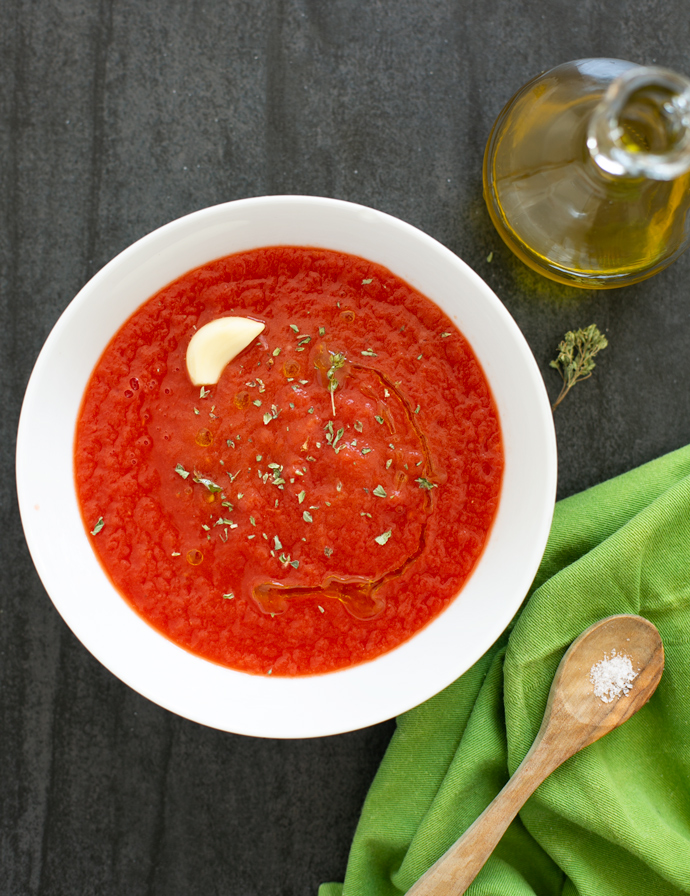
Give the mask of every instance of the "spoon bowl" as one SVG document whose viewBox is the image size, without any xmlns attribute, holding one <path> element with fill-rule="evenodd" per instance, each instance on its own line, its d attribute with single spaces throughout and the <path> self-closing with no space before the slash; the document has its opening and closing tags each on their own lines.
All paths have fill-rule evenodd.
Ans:
<svg viewBox="0 0 690 896">
<path fill-rule="evenodd" d="M 552 735 L 562 736 L 557 727 L 567 725 L 572 735 L 577 731 L 582 739 L 576 751 L 592 743 L 630 718 L 648 701 L 659 683 L 664 666 L 664 652 L 660 634 L 654 625 L 642 617 L 631 615 L 618 615 L 603 619 L 591 626 L 574 641 L 562 659 L 553 682 L 542 727 L 548 726 Z M 629 658 L 634 676 L 626 693 L 621 693 L 608 701 L 597 696 L 591 674 L 596 665 L 616 656 Z"/>
<path fill-rule="evenodd" d="M 588 628 L 572 643 L 560 662 L 551 687 L 542 724 L 531 748 L 504 788 L 482 814 L 455 843 L 408 891 L 408 896 L 461 896 L 480 870 L 507 828 L 532 793 L 555 769 L 573 755 L 625 722 L 649 700 L 661 679 L 664 667 L 664 650 L 659 632 L 651 622 L 636 615 L 616 615 L 601 620 Z"/>
</svg>

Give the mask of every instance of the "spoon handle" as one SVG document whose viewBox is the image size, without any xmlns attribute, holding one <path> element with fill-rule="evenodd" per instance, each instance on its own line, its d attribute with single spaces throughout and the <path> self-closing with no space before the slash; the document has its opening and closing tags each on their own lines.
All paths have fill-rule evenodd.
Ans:
<svg viewBox="0 0 690 896">
<path fill-rule="evenodd" d="M 538 738 L 505 786 L 484 811 L 465 832 L 409 890 L 406 896 L 461 896 L 472 882 L 512 821 L 529 797 L 549 774 L 568 757 L 560 756 L 556 758 L 550 750 L 541 749 L 543 742 Z"/>
</svg>

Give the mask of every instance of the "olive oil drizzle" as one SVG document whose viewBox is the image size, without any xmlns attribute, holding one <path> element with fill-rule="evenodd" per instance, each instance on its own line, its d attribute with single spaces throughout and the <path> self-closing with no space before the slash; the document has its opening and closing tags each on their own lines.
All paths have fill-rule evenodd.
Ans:
<svg viewBox="0 0 690 896">
<path fill-rule="evenodd" d="M 401 564 L 374 580 L 358 576 L 341 577 L 329 572 L 325 575 L 321 586 L 287 586 L 275 581 L 261 583 L 253 588 L 253 596 L 263 613 L 274 615 L 287 611 L 290 600 L 311 598 L 329 598 L 339 600 L 347 611 L 354 617 L 363 620 L 376 618 L 385 610 L 386 601 L 380 590 L 384 584 L 402 576 L 421 555 L 426 545 L 426 533 L 433 500 L 429 485 L 420 486 L 424 492 L 426 516 L 422 524 L 417 547 Z M 434 475 L 433 464 L 426 437 L 419 422 L 419 416 L 397 384 L 377 367 L 350 362 L 348 369 L 364 371 L 375 374 L 384 389 L 394 394 L 403 408 L 408 423 L 418 439 L 424 459 L 419 478 L 425 483 L 430 483 Z M 392 426 L 392 417 L 387 412 L 386 417 Z M 371 389 L 366 392 L 377 398 Z M 344 384 L 344 380 L 339 383 L 341 389 Z M 386 411 L 385 403 L 379 399 Z"/>
</svg>

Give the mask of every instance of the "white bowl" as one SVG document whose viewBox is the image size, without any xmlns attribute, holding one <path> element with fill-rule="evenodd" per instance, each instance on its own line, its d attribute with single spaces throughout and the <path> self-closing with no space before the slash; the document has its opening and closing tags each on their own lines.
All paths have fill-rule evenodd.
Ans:
<svg viewBox="0 0 690 896">
<path fill-rule="evenodd" d="M 466 264 L 432 238 L 398 219 L 359 205 L 324 198 L 283 196 L 241 200 L 201 210 L 161 227 L 123 251 L 90 280 L 69 305 L 50 334 L 38 358 L 25 394 L 17 441 L 17 483 L 22 522 L 36 568 L 59 613 L 82 643 L 114 674 L 144 696 L 182 716 L 215 728 L 255 736 L 291 738 L 337 734 L 387 720 L 431 697 L 467 670 L 500 635 L 519 607 L 536 573 L 550 528 L 556 490 L 556 448 L 552 416 L 542 378 L 523 335 L 494 293 Z M 297 678 L 269 678 L 234 671 L 199 658 L 164 638 L 138 616 L 109 582 L 88 541 L 77 504 L 73 475 L 74 430 L 82 396 L 94 366 L 114 333 L 141 304 L 175 278 L 208 261 L 243 250 L 279 244 L 320 247 L 358 255 L 385 266 L 440 306 L 469 340 L 488 378 L 499 412 L 505 452 L 505 471 L 497 516 L 481 559 L 459 597 L 434 621 L 397 649 L 363 665 L 327 674 Z"/>
</svg>

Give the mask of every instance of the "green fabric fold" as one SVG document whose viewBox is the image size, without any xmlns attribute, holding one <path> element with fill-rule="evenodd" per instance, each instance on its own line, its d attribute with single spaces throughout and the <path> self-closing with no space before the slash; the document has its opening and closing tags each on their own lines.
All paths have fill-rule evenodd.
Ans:
<svg viewBox="0 0 690 896">
<path fill-rule="evenodd" d="M 468 672 L 441 693 L 400 717 L 393 738 L 367 797 L 351 850 L 344 883 L 322 884 L 318 896 L 400 896 L 458 838 L 500 790 L 525 755 L 538 731 L 555 670 L 568 645 L 593 622 L 615 613 L 638 613 L 657 625 L 664 642 L 667 667 L 652 700 L 626 724 L 573 757 L 551 775 L 530 798 L 468 891 L 468 896 L 670 896 L 690 892 L 690 446 L 558 503 L 545 555 L 528 598 L 508 630 Z"/>
</svg>

